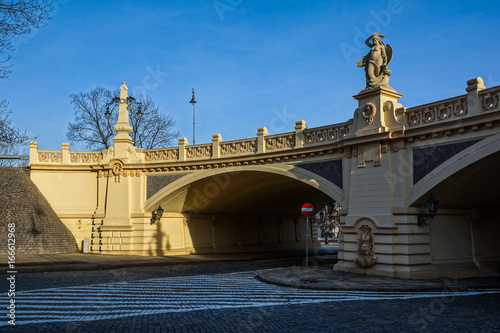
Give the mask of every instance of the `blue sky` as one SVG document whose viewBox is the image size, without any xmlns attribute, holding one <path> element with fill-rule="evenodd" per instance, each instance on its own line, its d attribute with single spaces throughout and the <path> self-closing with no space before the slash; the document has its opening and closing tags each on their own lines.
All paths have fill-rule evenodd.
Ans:
<svg viewBox="0 0 500 333">
<path fill-rule="evenodd" d="M 40 149 L 60 149 L 62 142 L 66 142 L 67 125 L 75 117 L 68 95 L 90 90 L 98 85 L 116 91 L 124 80 L 133 96 L 141 92 L 151 96 L 161 109 L 175 118 L 177 128 L 192 143 L 192 126 L 191 87 L 196 89 L 196 143 L 209 143 L 214 133 L 220 133 L 225 141 L 256 136 L 257 128 L 266 126 L 270 134 L 292 131 L 296 120 L 305 120 L 309 128 L 347 121 L 351 117 L 358 103 L 351 97 L 364 88 L 364 70 L 356 67 L 356 62 L 369 51 L 363 40 L 374 31 L 386 34 L 385 42 L 394 48 L 394 56 L 389 68 L 393 73 L 390 79 L 391 86 L 404 96 L 399 101 L 407 107 L 464 94 L 467 80 L 480 75 L 488 88 L 500 84 L 500 67 L 498 63 L 500 27 L 500 4 L 496 1 L 419 1 L 413 0 L 367 1 L 318 0 L 310 1 L 279 0 L 103 1 L 55 0 L 53 17 L 46 26 L 17 41 L 17 50 L 11 53 L 12 73 L 8 79 L 0 80 L 0 97 L 9 100 L 14 125 L 27 131 L 29 135 L 37 135 Z M 72 144 L 72 150 L 85 149 L 83 145 Z"/>
</svg>

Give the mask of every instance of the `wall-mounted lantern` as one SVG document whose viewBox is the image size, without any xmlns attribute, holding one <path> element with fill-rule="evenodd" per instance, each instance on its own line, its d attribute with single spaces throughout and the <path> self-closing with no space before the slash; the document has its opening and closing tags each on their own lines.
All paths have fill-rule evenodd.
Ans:
<svg viewBox="0 0 500 333">
<path fill-rule="evenodd" d="M 439 205 L 439 201 L 431 194 L 429 198 L 426 203 L 428 210 L 428 215 L 419 215 L 418 218 L 418 225 L 423 225 L 427 223 L 429 219 L 433 219 L 435 216 L 437 212 Z"/>
<path fill-rule="evenodd" d="M 150 221 L 151 223 L 151 225 L 157 223 L 155 222 L 159 222 L 161 220 L 164 210 L 161 206 L 160 204 L 152 213 L 152 217 Z"/>
</svg>

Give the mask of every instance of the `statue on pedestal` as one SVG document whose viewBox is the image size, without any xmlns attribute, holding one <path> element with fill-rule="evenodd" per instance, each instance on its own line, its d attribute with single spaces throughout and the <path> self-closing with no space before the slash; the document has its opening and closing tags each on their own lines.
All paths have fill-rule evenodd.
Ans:
<svg viewBox="0 0 500 333">
<path fill-rule="evenodd" d="M 370 37 L 366 39 L 365 44 L 371 49 L 369 53 L 356 63 L 358 67 L 365 67 L 366 82 L 366 86 L 365 90 L 381 87 L 387 88 L 394 90 L 393 88 L 389 86 L 389 76 L 391 75 L 391 71 L 387 67 L 391 60 L 393 52 L 391 46 L 385 43 L 380 39 L 385 37 L 385 35 L 378 33 L 373 33 Z"/>
</svg>

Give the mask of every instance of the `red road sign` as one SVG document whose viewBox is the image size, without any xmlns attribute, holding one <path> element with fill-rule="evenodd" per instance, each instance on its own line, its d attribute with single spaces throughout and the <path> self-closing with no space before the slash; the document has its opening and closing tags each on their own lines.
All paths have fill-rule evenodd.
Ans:
<svg viewBox="0 0 500 333">
<path fill-rule="evenodd" d="M 312 204 L 308 203 L 306 203 L 302 206 L 301 211 L 304 216 L 311 216 L 313 213 L 313 208 Z"/>
</svg>

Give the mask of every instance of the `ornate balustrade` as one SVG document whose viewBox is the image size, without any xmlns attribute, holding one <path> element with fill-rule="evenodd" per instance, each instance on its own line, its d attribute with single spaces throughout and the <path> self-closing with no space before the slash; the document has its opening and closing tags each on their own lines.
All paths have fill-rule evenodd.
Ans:
<svg viewBox="0 0 500 333">
<path fill-rule="evenodd" d="M 409 127 L 413 127 L 443 121 L 454 119 L 468 115 L 468 106 L 467 95 L 462 95 L 457 97 L 423 105 L 406 109 L 406 121 Z"/>
<path fill-rule="evenodd" d="M 212 144 L 201 144 L 203 145 L 199 145 L 189 146 L 185 148 L 186 158 L 186 159 L 190 159 L 203 158 L 201 159 L 211 158 L 212 154 Z"/>
<path fill-rule="evenodd" d="M 38 151 L 38 161 L 41 163 L 62 163 L 62 152 L 60 151 L 46 150 L 40 150 L 42 151 Z"/>
<path fill-rule="evenodd" d="M 69 149 L 69 144 L 63 144 L 62 150 L 38 150 L 36 143 L 32 142 L 30 145 L 30 152 L 32 148 L 33 150 L 30 154 L 30 160 L 32 164 L 35 160 L 37 163 L 50 164 L 75 164 L 86 165 L 99 164 L 103 157 L 103 153 L 100 151 L 85 151 L 71 152 Z"/>
<path fill-rule="evenodd" d="M 303 130 L 304 138 L 304 145 L 313 145 L 330 143 L 342 140 L 350 133 L 352 125 L 352 120 L 341 124 L 330 125 L 321 127 L 314 128 Z"/>
<path fill-rule="evenodd" d="M 494 111 L 499 109 L 499 107 L 500 87 L 497 86 L 492 88 L 483 90 L 479 92 L 479 99 L 481 103 L 482 112 L 483 111 Z"/>
<path fill-rule="evenodd" d="M 159 161 L 175 161 L 178 159 L 179 155 L 179 148 L 175 147 L 171 148 L 154 149 L 144 150 L 144 157 L 146 162 Z"/>
<path fill-rule="evenodd" d="M 70 162 L 72 163 L 93 164 L 97 164 L 101 161 L 103 156 L 101 151 L 89 151 L 87 152 L 70 152 L 69 157 L 70 155 Z"/>
<path fill-rule="evenodd" d="M 251 138 L 253 139 L 237 140 L 225 142 L 219 142 L 220 151 L 220 155 L 232 155 L 251 154 L 255 154 L 257 149 L 257 138 Z"/>
<path fill-rule="evenodd" d="M 146 164 L 171 163 L 235 158 L 269 153 L 273 154 L 285 151 L 327 145 L 358 136 L 354 125 L 353 119 L 343 123 L 313 128 L 307 128 L 305 121 L 296 121 L 295 131 L 291 132 L 269 135 L 265 127 L 258 128 L 257 137 L 224 142 L 219 134 L 213 135 L 212 143 L 195 145 L 189 145 L 186 138 L 180 138 L 178 146 L 158 149 L 136 150 L 136 157 L 142 160 Z M 395 111 L 399 114 L 404 114 L 406 129 L 417 128 L 472 117 L 500 110 L 500 86 L 485 89 L 482 79 L 478 77 L 467 81 L 467 94 L 410 108 L 401 108 Z M 109 162 L 114 155 L 114 147 L 103 151 L 70 151 L 70 144 L 64 143 L 61 150 L 38 150 L 37 142 L 31 142 L 30 147 L 30 164 L 63 165 L 75 166 L 80 165 L 95 165 Z"/>
<path fill-rule="evenodd" d="M 266 145 L 265 146 L 267 151 L 278 149 L 293 149 L 295 146 L 295 132 L 291 132 L 289 133 L 279 134 L 275 135 L 267 136 L 265 140 Z"/>
</svg>

